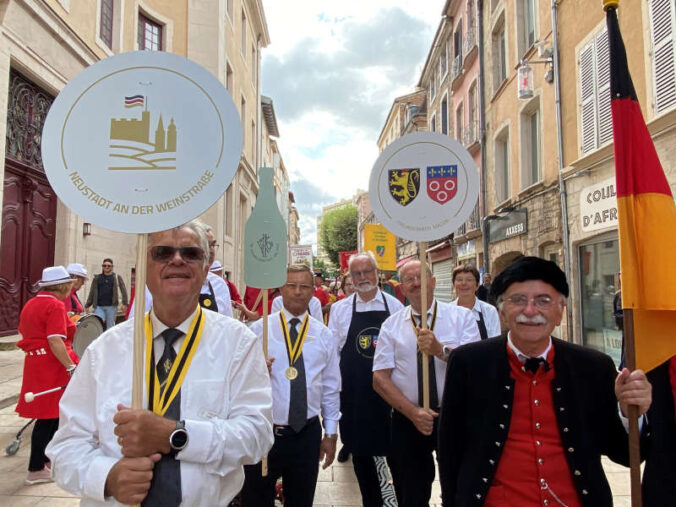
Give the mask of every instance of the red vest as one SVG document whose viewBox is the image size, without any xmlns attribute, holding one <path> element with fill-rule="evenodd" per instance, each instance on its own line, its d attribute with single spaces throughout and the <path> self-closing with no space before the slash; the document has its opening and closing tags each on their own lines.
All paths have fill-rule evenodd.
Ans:
<svg viewBox="0 0 676 507">
<path fill-rule="evenodd" d="M 488 507 L 531 506 L 540 505 L 559 506 L 556 496 L 568 507 L 582 507 L 563 450 L 553 404 L 551 382 L 554 377 L 553 359 L 555 354 L 552 346 L 546 358 L 551 367 L 547 373 L 541 365 L 536 374 L 523 370 L 522 364 L 508 345 L 507 350 L 510 366 L 510 374 L 515 380 L 513 408 L 508 437 L 484 506 Z"/>
</svg>

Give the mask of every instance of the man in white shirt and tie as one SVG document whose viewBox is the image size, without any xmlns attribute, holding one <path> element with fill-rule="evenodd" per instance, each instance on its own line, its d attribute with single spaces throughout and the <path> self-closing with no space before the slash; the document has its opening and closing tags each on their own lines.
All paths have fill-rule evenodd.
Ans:
<svg viewBox="0 0 676 507">
<path fill-rule="evenodd" d="M 421 320 L 422 293 L 421 288 L 421 262 L 412 259 L 401 267 L 399 274 L 404 294 L 410 301 L 410 305 L 389 317 L 382 326 L 373 364 L 373 387 L 394 410 L 392 417 L 392 452 L 390 462 L 398 504 L 403 507 L 425 505 L 429 503 L 435 470 L 432 453 L 436 450 L 437 420 L 440 400 L 443 392 L 446 364 L 451 350 L 463 344 L 480 340 L 479 330 L 470 310 L 438 301 L 433 297 L 436 280 L 427 269 L 427 329 L 422 329 Z M 428 355 L 429 369 L 430 409 L 423 409 L 422 355 L 420 350 Z"/>
<path fill-rule="evenodd" d="M 273 394 L 273 417 L 275 442 L 268 456 L 268 473 L 263 477 L 261 464 L 245 467 L 246 480 L 241 494 L 244 507 L 274 507 L 275 483 L 282 476 L 284 490 L 285 504 L 289 507 L 312 507 L 320 460 L 324 459 L 323 468 L 330 466 L 335 456 L 338 424 L 340 417 L 340 374 L 336 347 L 331 331 L 308 313 L 308 304 L 313 294 L 313 275 L 309 267 L 303 264 L 288 266 L 286 283 L 281 289 L 283 309 L 268 316 L 268 364 Z M 263 321 L 258 319 L 250 328 L 257 336 L 262 337 Z M 321 412 L 324 429 L 324 437 L 319 418 Z"/>
<path fill-rule="evenodd" d="M 183 226 L 151 234 L 149 238 L 147 284 L 154 297 L 153 308 L 146 318 L 145 387 L 144 399 L 148 409 L 134 410 L 128 408 L 131 404 L 132 380 L 133 320 L 127 321 L 110 329 L 88 347 L 60 403 L 60 427 L 47 449 L 55 481 L 63 488 L 81 497 L 84 506 L 135 504 L 151 507 L 227 505 L 239 491 L 244 475 L 242 465 L 260 460 L 269 450 L 273 440 L 271 419 L 272 397 L 264 360 L 256 337 L 243 324 L 214 312 L 203 310 L 198 303 L 199 292 L 208 269 L 206 228 L 197 221 Z"/>
</svg>

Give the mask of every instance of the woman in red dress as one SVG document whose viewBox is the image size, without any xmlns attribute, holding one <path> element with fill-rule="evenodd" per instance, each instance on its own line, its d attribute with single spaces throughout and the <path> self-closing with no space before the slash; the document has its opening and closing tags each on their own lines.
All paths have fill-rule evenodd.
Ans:
<svg viewBox="0 0 676 507">
<path fill-rule="evenodd" d="M 25 401 L 25 393 L 36 393 L 67 384 L 78 361 L 77 355 L 72 351 L 72 341 L 77 327 L 67 316 L 63 301 L 70 295 L 73 280 L 63 266 L 44 268 L 42 279 L 38 284 L 42 290 L 24 306 L 20 316 L 19 328 L 22 338 L 16 345 L 26 353 L 25 358 L 22 387 L 16 411 L 21 417 L 37 419 L 32 433 L 31 450 L 27 477 L 25 483 L 29 485 L 50 481 L 51 471 L 44 450 L 58 428 L 59 404 L 63 389 L 37 397 L 30 403 Z"/>
</svg>

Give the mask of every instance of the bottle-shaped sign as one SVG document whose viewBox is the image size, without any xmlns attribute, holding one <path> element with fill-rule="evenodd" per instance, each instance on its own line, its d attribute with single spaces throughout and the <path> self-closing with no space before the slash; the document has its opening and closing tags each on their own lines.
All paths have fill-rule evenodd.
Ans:
<svg viewBox="0 0 676 507">
<path fill-rule="evenodd" d="M 257 199 L 251 215 L 247 221 L 245 228 L 244 261 L 244 278 L 247 286 L 264 289 L 281 287 L 286 281 L 287 251 L 287 231 L 286 224 L 278 208 L 274 194 L 273 169 L 268 167 L 259 168 L 259 189 Z"/>
</svg>

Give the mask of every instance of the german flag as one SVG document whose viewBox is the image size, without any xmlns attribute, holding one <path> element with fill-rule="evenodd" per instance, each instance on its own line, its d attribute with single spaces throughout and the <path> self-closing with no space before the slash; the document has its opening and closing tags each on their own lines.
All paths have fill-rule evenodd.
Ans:
<svg viewBox="0 0 676 507">
<path fill-rule="evenodd" d="M 611 99 L 618 208 L 621 275 L 622 306 L 633 310 L 636 367 L 647 371 L 659 365 L 676 354 L 676 205 L 641 111 L 628 67 L 625 48 L 619 28 L 616 9 L 610 6 L 606 11 L 610 51 Z"/>
</svg>

